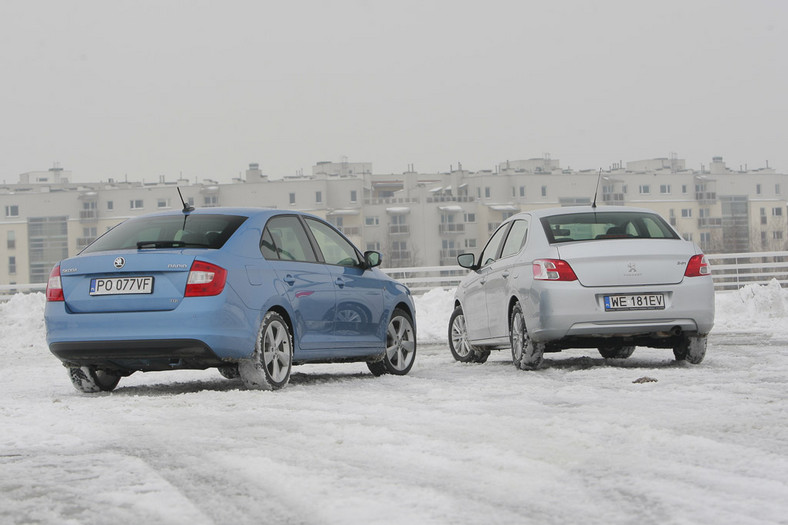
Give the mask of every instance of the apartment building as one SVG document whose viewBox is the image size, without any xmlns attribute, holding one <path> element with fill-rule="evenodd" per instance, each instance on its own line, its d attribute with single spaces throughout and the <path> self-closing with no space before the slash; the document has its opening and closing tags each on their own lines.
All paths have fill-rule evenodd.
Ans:
<svg viewBox="0 0 788 525">
<path fill-rule="evenodd" d="M 665 158 L 616 163 L 607 170 L 565 170 L 556 159 L 542 158 L 502 162 L 492 170 L 469 172 L 460 165 L 446 173 L 374 174 L 371 163 L 318 162 L 310 174 L 271 179 L 255 164 L 250 164 L 245 174 L 229 183 L 181 180 L 147 183 L 112 180 L 89 183 L 71 183 L 71 173 L 58 167 L 45 171 L 23 173 L 16 183 L 0 185 L 0 284 L 35 283 L 45 282 L 52 266 L 61 259 L 77 253 L 99 235 L 122 220 L 136 215 L 182 207 L 178 188 L 187 202 L 195 206 L 253 206 L 310 211 L 334 224 L 362 249 L 376 249 L 384 253 L 384 267 L 455 266 L 458 253 L 479 251 L 494 228 L 504 219 L 520 211 L 555 206 L 590 205 L 595 197 L 598 204 L 650 207 L 668 219 L 684 237 L 696 241 L 706 252 L 734 252 L 788 250 L 786 234 L 788 176 L 769 168 L 729 170 L 721 157 L 715 157 L 706 169 L 688 170 L 683 159 Z"/>
</svg>

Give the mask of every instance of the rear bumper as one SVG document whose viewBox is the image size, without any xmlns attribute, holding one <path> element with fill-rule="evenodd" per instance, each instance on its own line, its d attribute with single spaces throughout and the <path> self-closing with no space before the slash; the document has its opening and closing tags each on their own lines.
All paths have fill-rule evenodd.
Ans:
<svg viewBox="0 0 788 525">
<path fill-rule="evenodd" d="M 145 364 L 145 360 L 182 360 L 196 363 L 196 368 L 206 368 L 201 364 L 220 360 L 238 360 L 252 355 L 259 324 L 259 312 L 247 308 L 230 293 L 214 297 L 185 298 L 175 310 L 165 311 L 107 313 L 71 313 L 63 302 L 48 302 L 44 310 L 47 330 L 47 342 L 52 352 L 63 361 L 64 356 L 72 360 L 89 358 L 115 360 L 118 353 L 130 362 L 138 358 Z"/>
<path fill-rule="evenodd" d="M 55 343 L 50 343 L 50 351 L 67 366 L 94 366 L 98 368 L 129 373 L 136 371 L 157 371 L 179 369 L 202 369 L 219 366 L 225 364 L 206 343 L 195 339 L 163 339 L 159 340 L 95 341 L 75 341 Z"/>
<path fill-rule="evenodd" d="M 679 333 L 708 334 L 713 327 L 715 310 L 713 284 L 710 278 L 688 278 L 679 285 L 645 287 L 583 288 L 574 283 L 551 283 L 535 286 L 531 294 L 527 296 L 526 321 L 530 335 L 534 340 L 542 342 L 557 342 L 561 340 L 588 340 L 592 338 L 636 338 L 655 341 L 669 339 Z M 603 296 L 614 294 L 639 294 L 643 293 L 663 293 L 666 301 L 665 309 L 658 310 L 604 311 Z"/>
</svg>

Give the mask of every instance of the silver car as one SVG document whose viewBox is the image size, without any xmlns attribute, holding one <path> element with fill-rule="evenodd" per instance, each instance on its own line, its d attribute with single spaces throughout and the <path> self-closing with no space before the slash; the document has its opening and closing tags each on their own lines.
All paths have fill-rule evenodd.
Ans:
<svg viewBox="0 0 788 525">
<path fill-rule="evenodd" d="M 454 310 L 449 323 L 449 343 L 454 359 L 464 362 L 485 362 L 492 349 L 511 348 L 514 365 L 522 369 L 537 369 L 542 362 L 544 352 L 555 352 L 568 348 L 596 348 L 604 358 L 628 358 L 637 346 L 672 349 L 676 360 L 697 364 L 703 360 L 714 319 L 714 290 L 708 262 L 697 245 L 684 239 L 658 214 L 648 209 L 620 206 L 594 207 L 589 206 L 545 209 L 517 214 L 504 221 L 492 235 L 477 260 L 471 253 L 457 256 L 459 265 L 471 270 L 457 288 Z"/>
</svg>

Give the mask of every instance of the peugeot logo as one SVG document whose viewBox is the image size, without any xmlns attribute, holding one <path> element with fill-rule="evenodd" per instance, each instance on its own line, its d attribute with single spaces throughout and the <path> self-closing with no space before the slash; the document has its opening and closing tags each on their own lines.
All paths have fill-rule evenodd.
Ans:
<svg viewBox="0 0 788 525">
<path fill-rule="evenodd" d="M 118 257 L 114 260 L 114 264 L 115 268 L 120 269 L 124 267 L 126 260 L 122 257 Z"/>
<path fill-rule="evenodd" d="M 629 273 L 633 273 L 637 272 L 636 264 L 633 262 L 629 262 L 628 265 L 628 271 Z"/>
</svg>

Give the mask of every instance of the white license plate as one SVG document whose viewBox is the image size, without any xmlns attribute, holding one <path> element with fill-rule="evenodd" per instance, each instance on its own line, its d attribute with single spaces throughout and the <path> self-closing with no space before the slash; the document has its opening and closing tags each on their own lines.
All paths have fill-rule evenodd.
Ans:
<svg viewBox="0 0 788 525">
<path fill-rule="evenodd" d="M 138 294 L 148 294 L 152 293 L 153 289 L 154 278 L 150 276 L 144 276 L 140 277 L 99 278 L 91 279 L 90 284 L 90 296 L 101 295 Z"/>
<path fill-rule="evenodd" d="M 616 295 L 604 296 L 604 302 L 605 310 L 609 311 L 614 310 L 642 310 L 665 309 L 664 294 L 627 294 L 625 295 Z"/>
</svg>

